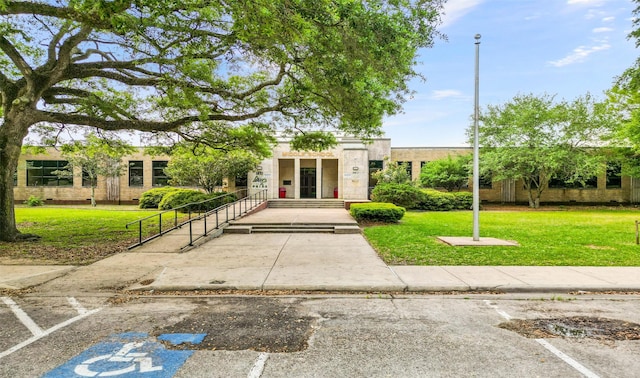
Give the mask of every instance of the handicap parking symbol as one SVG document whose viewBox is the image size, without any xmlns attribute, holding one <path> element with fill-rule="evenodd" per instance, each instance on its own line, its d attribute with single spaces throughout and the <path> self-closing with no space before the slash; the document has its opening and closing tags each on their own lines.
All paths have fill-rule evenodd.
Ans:
<svg viewBox="0 0 640 378">
<path fill-rule="evenodd" d="M 102 342 L 94 345 L 69 361 L 44 375 L 43 378 L 62 377 L 128 377 L 163 378 L 172 377 L 193 353 L 193 350 L 167 350 L 164 345 L 145 333 L 124 333 L 111 336 Z M 166 334 L 158 336 L 157 340 L 165 341 L 175 345 L 187 342 L 195 345 L 201 342 L 207 334 Z"/>
</svg>

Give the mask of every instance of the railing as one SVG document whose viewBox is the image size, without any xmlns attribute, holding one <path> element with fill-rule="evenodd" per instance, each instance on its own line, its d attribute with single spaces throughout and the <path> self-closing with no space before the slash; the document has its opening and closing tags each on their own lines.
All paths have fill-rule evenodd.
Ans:
<svg viewBox="0 0 640 378">
<path fill-rule="evenodd" d="M 222 226 L 254 209 L 267 200 L 267 189 L 261 191 L 233 202 L 227 203 L 213 209 L 203 212 L 190 210 L 193 208 L 206 208 L 206 204 L 235 194 L 241 192 L 247 193 L 245 190 L 229 193 L 203 201 L 188 204 L 169 210 L 163 211 L 158 213 L 126 224 L 125 226 L 128 230 L 131 225 L 138 224 L 138 242 L 128 247 L 130 249 L 134 248 L 174 230 L 189 224 L 189 246 L 193 245 L 194 242 L 206 236 L 212 231 L 218 229 Z M 148 236 L 143 236 L 143 224 L 156 224 L 157 232 Z M 193 226 L 193 222 L 202 220 L 204 225 L 203 231 L 194 236 Z M 167 224 L 166 218 L 163 224 L 163 215 L 172 214 Z M 207 218 L 215 216 L 215 223 L 207 222 Z M 182 212 L 179 210 L 188 208 L 187 212 Z"/>
</svg>

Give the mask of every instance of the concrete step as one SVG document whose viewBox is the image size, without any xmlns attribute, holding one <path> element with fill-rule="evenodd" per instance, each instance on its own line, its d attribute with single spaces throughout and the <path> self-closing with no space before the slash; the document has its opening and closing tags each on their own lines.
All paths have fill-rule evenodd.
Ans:
<svg viewBox="0 0 640 378">
<path fill-rule="evenodd" d="M 231 225 L 225 228 L 224 229 L 224 233 L 232 234 L 271 233 L 324 233 L 347 234 L 354 234 L 361 233 L 360 228 L 356 225 L 347 224 L 333 225 L 314 225 L 310 224 L 304 225 L 294 225 L 272 224 L 268 225 L 264 224 L 256 225 L 251 225 L 244 224 L 240 225 Z"/>
<path fill-rule="evenodd" d="M 336 199 L 300 199 L 296 200 L 292 199 L 272 199 L 268 201 L 268 207 L 273 208 L 344 208 L 344 201 Z"/>
</svg>

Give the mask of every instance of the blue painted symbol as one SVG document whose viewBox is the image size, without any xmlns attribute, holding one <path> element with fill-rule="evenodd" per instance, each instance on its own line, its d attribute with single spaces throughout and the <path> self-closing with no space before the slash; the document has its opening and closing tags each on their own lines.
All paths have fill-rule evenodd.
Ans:
<svg viewBox="0 0 640 378">
<path fill-rule="evenodd" d="M 44 375 L 43 378 L 64 377 L 128 377 L 167 378 L 172 377 L 193 353 L 193 350 L 167 350 L 163 344 L 156 341 L 145 333 L 124 333 L 111 336 L 104 341 L 91 347 L 62 365 Z M 206 334 L 162 334 L 157 339 L 176 345 L 183 343 L 197 344 L 202 342 Z"/>
</svg>

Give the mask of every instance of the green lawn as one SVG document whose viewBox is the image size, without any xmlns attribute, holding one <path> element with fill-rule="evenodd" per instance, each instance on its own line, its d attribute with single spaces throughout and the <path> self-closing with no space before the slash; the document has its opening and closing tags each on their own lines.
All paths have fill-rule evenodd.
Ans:
<svg viewBox="0 0 640 378">
<path fill-rule="evenodd" d="M 480 211 L 480 236 L 513 240 L 519 243 L 520 247 L 453 247 L 437 241 L 436 236 L 472 236 L 472 212 L 407 212 L 399 224 L 366 227 L 364 233 L 369 241 L 388 264 L 403 265 L 503 265 L 564 266 L 640 266 L 640 246 L 635 244 L 635 221 L 640 218 L 640 211 L 631 209 L 578 209 L 568 208 L 563 210 L 513 211 Z"/>
<path fill-rule="evenodd" d="M 133 206 L 99 206 L 95 208 L 88 206 L 54 206 L 32 207 L 16 206 L 16 221 L 21 232 L 41 235 L 41 240 L 34 242 L 8 243 L 0 242 L 0 261 L 9 262 L 18 259 L 26 259 L 42 263 L 79 264 L 87 264 L 119 252 L 126 251 L 127 247 L 132 244 L 138 235 L 136 226 L 129 230 L 125 229 L 125 224 L 140 218 L 157 213 L 157 210 L 141 210 Z"/>
</svg>

